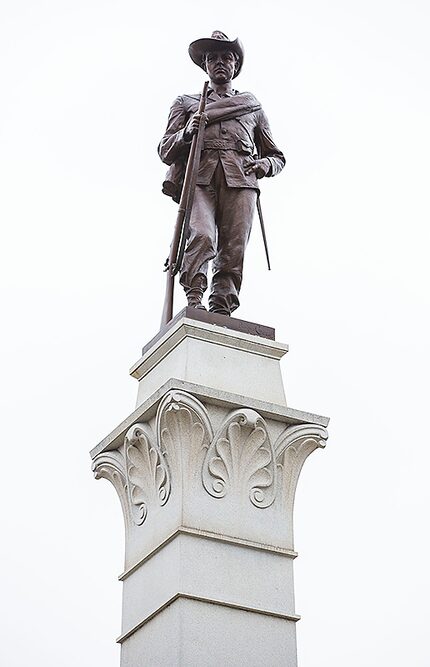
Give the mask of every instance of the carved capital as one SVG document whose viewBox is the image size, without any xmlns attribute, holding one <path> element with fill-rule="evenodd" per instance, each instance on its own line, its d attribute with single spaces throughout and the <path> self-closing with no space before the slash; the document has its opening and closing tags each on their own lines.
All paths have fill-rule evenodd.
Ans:
<svg viewBox="0 0 430 667">
<path fill-rule="evenodd" d="M 184 493 L 202 493 L 202 488 L 214 499 L 228 499 L 244 509 L 249 504 L 259 509 L 266 509 L 275 504 L 287 517 L 291 515 L 299 474 L 306 458 L 315 448 L 324 447 L 328 434 L 323 427 L 313 424 L 287 426 L 273 445 L 271 436 L 273 425 L 253 409 L 243 408 L 229 412 L 215 431 L 211 422 L 211 412 L 195 397 L 184 391 L 174 390 L 167 393 L 158 406 L 154 429 L 147 422 L 134 424 L 125 435 L 123 449 L 105 452 L 96 457 L 93 466 L 96 478 L 107 477 L 115 487 L 121 500 L 126 522 L 140 527 L 153 510 L 165 506 L 171 496 L 179 497 Z"/>
</svg>

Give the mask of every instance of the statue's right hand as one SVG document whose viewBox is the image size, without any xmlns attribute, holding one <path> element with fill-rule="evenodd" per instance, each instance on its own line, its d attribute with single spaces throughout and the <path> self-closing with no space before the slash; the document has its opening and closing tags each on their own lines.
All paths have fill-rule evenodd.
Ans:
<svg viewBox="0 0 430 667">
<path fill-rule="evenodd" d="M 208 121 L 208 115 L 204 113 L 195 112 L 191 117 L 185 127 L 184 134 L 184 140 L 188 142 L 191 141 L 192 137 L 197 133 L 201 118 L 205 127 Z"/>
</svg>

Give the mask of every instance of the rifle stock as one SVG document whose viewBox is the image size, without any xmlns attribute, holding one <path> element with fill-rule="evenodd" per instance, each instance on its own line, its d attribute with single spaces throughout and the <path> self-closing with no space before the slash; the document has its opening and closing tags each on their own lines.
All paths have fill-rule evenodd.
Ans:
<svg viewBox="0 0 430 667">
<path fill-rule="evenodd" d="M 174 277 L 181 267 L 183 255 L 194 197 L 204 133 L 204 123 L 201 118 L 198 131 L 193 137 L 187 163 L 182 191 L 167 265 L 166 276 L 166 283 L 164 303 L 161 323 L 161 327 L 165 325 L 172 319 L 173 313 L 174 281 Z M 205 108 L 208 84 L 207 80 L 204 85 L 199 105 L 198 112 L 202 113 Z"/>
</svg>

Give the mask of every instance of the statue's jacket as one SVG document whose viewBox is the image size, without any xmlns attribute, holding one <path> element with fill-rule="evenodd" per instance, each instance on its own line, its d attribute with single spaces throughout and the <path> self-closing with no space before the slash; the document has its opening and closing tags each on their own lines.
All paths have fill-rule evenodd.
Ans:
<svg viewBox="0 0 430 667">
<path fill-rule="evenodd" d="M 266 115 L 257 99 L 250 93 L 235 93 L 230 96 L 221 98 L 214 91 L 209 90 L 205 112 L 208 116 L 208 122 L 204 132 L 204 140 L 197 181 L 197 185 L 209 185 L 219 161 L 221 162 L 228 188 L 252 188 L 258 190 L 258 182 L 254 173 L 245 174 L 245 168 L 256 158 L 267 158 L 271 164 L 267 176 L 273 176 L 279 173 L 285 165 L 285 159 L 283 154 L 274 142 Z M 184 140 L 184 129 L 189 119 L 198 109 L 200 94 L 179 96 L 174 102 L 170 110 L 166 131 L 158 147 L 161 160 L 170 167 L 163 185 L 163 192 L 172 197 L 175 201 L 179 201 L 186 163 L 191 143 Z"/>
</svg>

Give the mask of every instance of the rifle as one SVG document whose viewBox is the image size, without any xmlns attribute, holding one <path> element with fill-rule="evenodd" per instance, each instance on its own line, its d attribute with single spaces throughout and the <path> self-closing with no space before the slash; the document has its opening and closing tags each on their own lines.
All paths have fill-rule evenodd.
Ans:
<svg viewBox="0 0 430 667">
<path fill-rule="evenodd" d="M 161 323 L 161 327 L 165 326 L 172 318 L 173 312 L 174 278 L 181 268 L 188 232 L 189 222 L 191 214 L 200 161 L 205 125 L 201 117 L 198 131 L 193 137 L 186 168 L 183 186 L 169 256 L 166 262 L 166 284 L 164 304 Z M 199 114 L 204 112 L 209 82 L 205 81 L 198 109 Z"/>
</svg>

